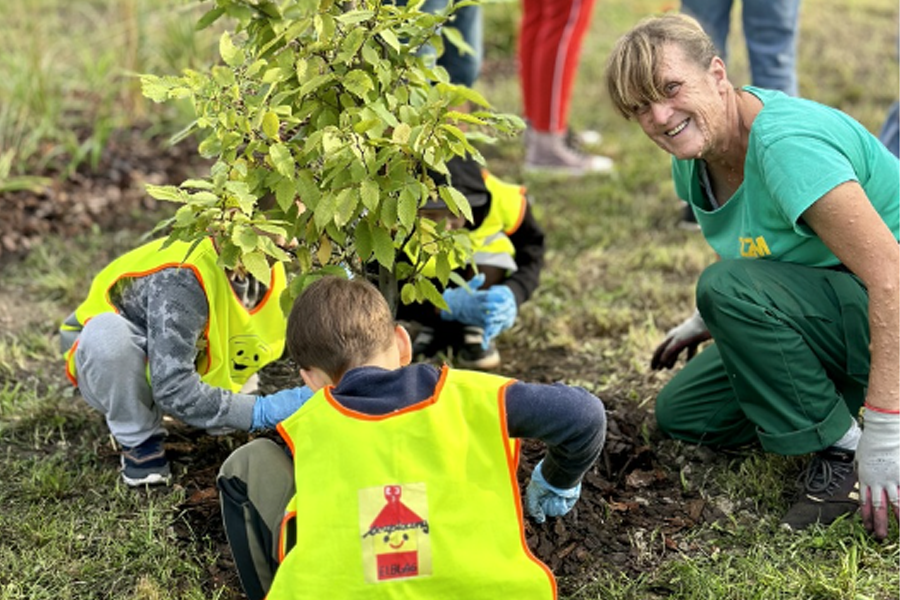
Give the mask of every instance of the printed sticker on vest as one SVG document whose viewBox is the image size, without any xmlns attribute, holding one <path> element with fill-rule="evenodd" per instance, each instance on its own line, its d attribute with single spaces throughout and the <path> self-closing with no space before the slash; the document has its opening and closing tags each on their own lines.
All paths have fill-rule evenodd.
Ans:
<svg viewBox="0 0 900 600">
<path fill-rule="evenodd" d="M 363 562 L 366 582 L 374 583 L 432 575 L 431 549 L 428 520 L 426 487 L 424 483 L 392 484 L 359 490 L 359 523 L 362 542 Z"/>
<path fill-rule="evenodd" d="M 229 348 L 231 364 L 231 379 L 240 384 L 246 383 L 250 376 L 260 370 L 262 366 L 272 361 L 274 352 L 258 335 L 238 335 L 230 338 L 229 343 Z"/>
</svg>

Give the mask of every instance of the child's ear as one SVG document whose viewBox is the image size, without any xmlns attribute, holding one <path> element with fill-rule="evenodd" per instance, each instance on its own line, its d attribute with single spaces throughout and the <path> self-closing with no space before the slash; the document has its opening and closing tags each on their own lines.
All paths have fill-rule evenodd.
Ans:
<svg viewBox="0 0 900 600">
<path fill-rule="evenodd" d="M 316 392 L 322 388 L 333 384 L 330 377 L 322 370 L 315 367 L 311 369 L 300 369 L 300 375 L 306 385 L 314 392 Z"/>
<path fill-rule="evenodd" d="M 412 361 L 412 343 L 408 332 L 402 325 L 396 325 L 394 335 L 399 357 L 400 366 L 408 366 Z"/>
</svg>

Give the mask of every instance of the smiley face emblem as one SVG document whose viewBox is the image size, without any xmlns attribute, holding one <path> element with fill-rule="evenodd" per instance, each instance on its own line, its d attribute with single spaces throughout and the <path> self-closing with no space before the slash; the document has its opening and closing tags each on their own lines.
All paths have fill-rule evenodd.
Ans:
<svg viewBox="0 0 900 600">
<path fill-rule="evenodd" d="M 230 351 L 232 378 L 237 381 L 244 381 L 270 361 L 272 352 L 271 348 L 257 337 L 244 335 L 231 338 L 230 343 Z"/>
</svg>

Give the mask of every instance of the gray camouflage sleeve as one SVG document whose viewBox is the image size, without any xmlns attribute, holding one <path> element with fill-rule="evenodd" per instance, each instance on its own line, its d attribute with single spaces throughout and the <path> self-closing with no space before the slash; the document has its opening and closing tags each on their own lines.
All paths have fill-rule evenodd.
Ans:
<svg viewBox="0 0 900 600">
<path fill-rule="evenodd" d="M 198 340 L 202 335 L 207 324 L 209 311 L 207 297 L 192 270 L 170 268 L 151 275 L 146 283 L 147 321 L 147 351 L 150 379 L 154 400 L 162 410 L 192 426 L 201 428 L 222 427 L 249 430 L 256 396 L 239 394 L 204 383 L 195 367 Z"/>
</svg>

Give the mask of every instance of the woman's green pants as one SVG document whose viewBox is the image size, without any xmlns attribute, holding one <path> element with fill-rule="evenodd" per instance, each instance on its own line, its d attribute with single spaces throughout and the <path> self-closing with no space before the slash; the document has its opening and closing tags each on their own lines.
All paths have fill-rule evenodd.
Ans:
<svg viewBox="0 0 900 600">
<path fill-rule="evenodd" d="M 692 360 L 661 390 L 656 403 L 656 416 L 660 428 L 673 437 L 696 443 L 723 446 L 737 446 L 759 441 L 764 450 L 784 455 L 808 454 L 829 447 L 847 432 L 864 402 L 870 364 L 868 310 L 868 295 L 859 278 L 845 271 L 762 260 L 722 260 L 705 269 L 697 284 L 697 306 L 715 341 Z"/>
</svg>

